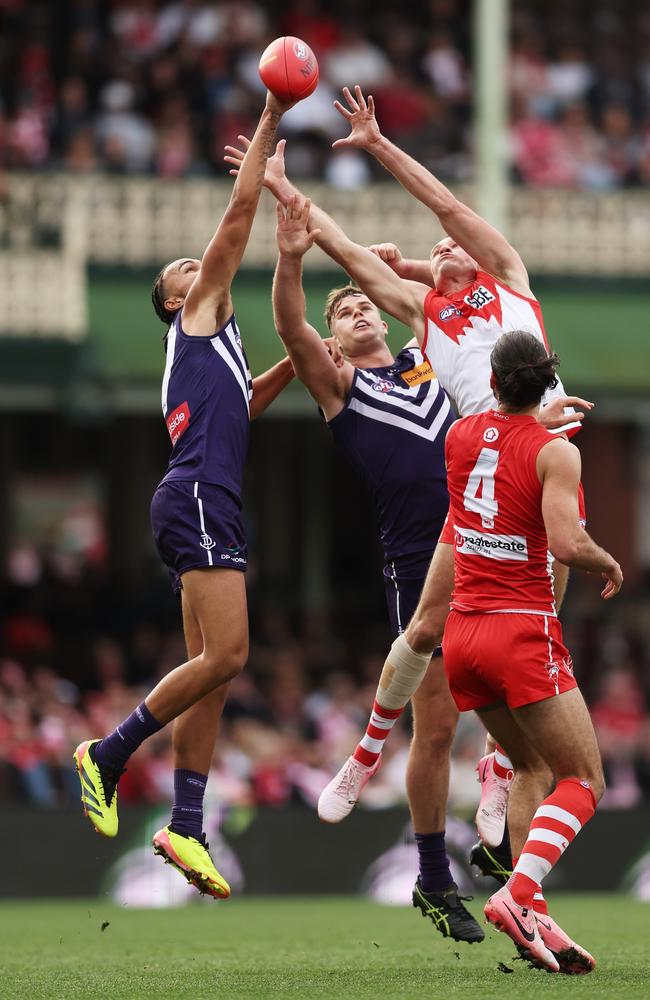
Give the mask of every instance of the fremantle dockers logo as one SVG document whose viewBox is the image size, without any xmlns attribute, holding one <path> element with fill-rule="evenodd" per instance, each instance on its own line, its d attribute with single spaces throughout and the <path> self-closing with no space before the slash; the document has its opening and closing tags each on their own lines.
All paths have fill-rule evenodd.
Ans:
<svg viewBox="0 0 650 1000">
<path fill-rule="evenodd" d="M 214 539 L 206 533 L 201 534 L 201 540 L 200 545 L 207 550 L 214 548 L 215 544 Z"/>
<path fill-rule="evenodd" d="M 308 60 L 309 54 L 306 46 L 303 42 L 297 41 L 294 44 L 293 48 L 295 56 L 302 61 Z"/>
</svg>

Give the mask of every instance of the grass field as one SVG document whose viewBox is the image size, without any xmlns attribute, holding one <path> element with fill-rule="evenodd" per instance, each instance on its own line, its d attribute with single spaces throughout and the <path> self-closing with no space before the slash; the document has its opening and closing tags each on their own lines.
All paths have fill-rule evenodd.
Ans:
<svg viewBox="0 0 650 1000">
<path fill-rule="evenodd" d="M 381 907 L 357 898 L 237 899 L 224 904 L 205 902 L 179 910 L 153 911 L 129 910 L 96 900 L 68 902 L 5 902 L 0 905 L 0 996 L 3 1000 L 104 998 L 108 1000 L 237 997 L 264 998 L 345 998 L 381 1000 L 460 997 L 485 1000 L 574 997 L 631 999 L 650 997 L 650 907 L 620 896 L 559 896 L 553 911 L 557 919 L 596 955 L 599 968 L 587 977 L 552 976 L 512 961 L 514 949 L 508 939 L 488 928 L 484 944 L 469 946 L 446 941 L 413 909 Z M 498 967 L 501 961 L 512 973 Z M 472 909 L 479 913 L 478 899 Z"/>
</svg>

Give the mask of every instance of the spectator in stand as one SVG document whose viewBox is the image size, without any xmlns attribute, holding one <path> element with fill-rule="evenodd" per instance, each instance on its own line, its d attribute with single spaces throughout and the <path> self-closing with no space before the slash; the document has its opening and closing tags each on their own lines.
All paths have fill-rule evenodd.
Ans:
<svg viewBox="0 0 650 1000">
<path fill-rule="evenodd" d="M 369 40 L 361 25 L 352 21 L 344 21 L 339 42 L 327 55 L 324 61 L 325 75 L 335 90 L 339 91 L 353 80 L 355 84 L 359 84 L 365 92 L 372 92 L 380 85 L 387 86 L 392 78 L 392 69 L 389 61 L 383 51 Z"/>
</svg>

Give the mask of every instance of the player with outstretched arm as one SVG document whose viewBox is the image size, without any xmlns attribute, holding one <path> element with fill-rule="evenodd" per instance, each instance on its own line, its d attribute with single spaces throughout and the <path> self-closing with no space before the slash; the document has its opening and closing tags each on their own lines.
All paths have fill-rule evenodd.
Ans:
<svg viewBox="0 0 650 1000">
<path fill-rule="evenodd" d="M 85 740 L 74 753 L 84 811 L 94 828 L 107 837 L 118 833 L 117 784 L 129 758 L 144 740 L 174 720 L 174 802 L 171 823 L 154 835 L 154 849 L 181 872 L 200 892 L 225 899 L 231 891 L 213 864 L 202 830 L 203 797 L 228 682 L 244 668 L 248 653 L 248 627 L 244 574 L 247 552 L 241 514 L 242 477 L 251 417 L 262 411 L 294 376 L 289 358 L 252 382 L 233 308 L 230 289 L 246 247 L 259 200 L 265 166 L 285 106 L 269 93 L 256 131 L 241 168 L 225 213 L 201 260 L 184 257 L 163 267 L 154 284 L 152 298 L 157 315 L 169 326 L 161 403 L 172 445 L 171 461 L 151 503 L 151 520 L 157 547 L 180 593 L 188 659 L 162 679 L 132 714 L 104 739 Z"/>
<path fill-rule="evenodd" d="M 307 323 L 302 278 L 302 259 L 319 234 L 307 231 L 310 203 L 296 194 L 285 208 L 278 203 L 277 239 L 279 254 L 273 288 L 274 321 L 299 377 L 319 405 L 335 441 L 369 487 L 375 504 L 385 562 L 384 579 L 392 635 L 397 638 L 414 611 L 436 540 L 444 522 L 448 506 L 444 457 L 444 438 L 454 419 L 449 399 L 416 344 L 408 344 L 395 358 L 386 344 L 387 328 L 376 305 L 354 285 L 331 290 L 326 303 L 326 324 L 343 349 L 344 359 L 340 366 L 334 362 L 318 332 Z M 443 935 L 470 942 L 482 940 L 485 934 L 458 896 L 445 847 L 444 830 L 449 777 L 449 754 L 458 716 L 442 669 L 435 670 L 425 693 L 430 716 L 436 717 L 435 727 L 418 729 L 419 742 L 426 742 L 430 757 L 437 762 L 420 791 L 410 775 L 408 781 L 416 843 L 427 864 L 416 886 L 416 899 L 426 898 L 426 909 Z M 378 721 L 377 732 L 382 739 L 399 715 L 399 710 Z M 422 665 L 427 667 L 430 657 L 426 653 Z M 377 769 L 378 754 L 371 767 Z"/>
</svg>

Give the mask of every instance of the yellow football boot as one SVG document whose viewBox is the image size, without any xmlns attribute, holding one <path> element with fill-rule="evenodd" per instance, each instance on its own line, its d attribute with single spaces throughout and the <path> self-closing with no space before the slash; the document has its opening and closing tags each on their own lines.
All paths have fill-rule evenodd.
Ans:
<svg viewBox="0 0 650 1000">
<path fill-rule="evenodd" d="M 208 851 L 208 845 L 193 837 L 175 833 L 167 826 L 156 833 L 153 838 L 154 851 L 174 867 L 201 893 L 220 899 L 226 899 L 231 894 L 230 886 L 216 869 Z"/>
<path fill-rule="evenodd" d="M 80 744 L 75 751 L 73 756 L 81 787 L 81 800 L 84 812 L 96 831 L 106 837 L 116 837 L 118 830 L 117 795 L 117 783 L 121 773 L 102 771 L 94 758 L 94 750 L 100 740 L 90 740 Z"/>
</svg>

